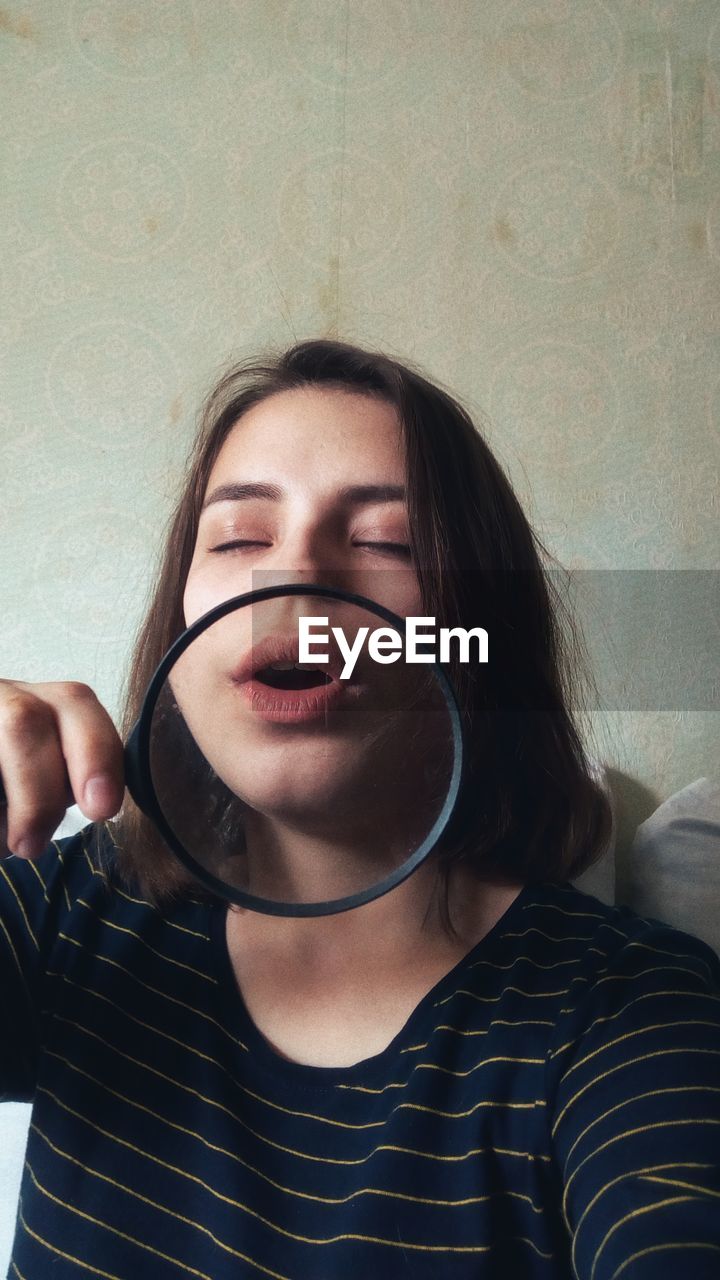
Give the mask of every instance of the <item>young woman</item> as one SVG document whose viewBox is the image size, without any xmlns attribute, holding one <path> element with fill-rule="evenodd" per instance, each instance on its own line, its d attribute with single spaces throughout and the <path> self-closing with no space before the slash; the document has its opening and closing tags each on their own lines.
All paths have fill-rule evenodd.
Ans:
<svg viewBox="0 0 720 1280">
<path fill-rule="evenodd" d="M 608 801 L 592 776 L 576 722 L 578 652 L 560 627 L 561 605 L 543 570 L 539 546 L 502 471 L 459 403 L 412 368 L 343 343 L 302 342 L 278 358 L 231 369 L 210 396 L 133 662 L 123 731 L 133 723 L 153 667 L 183 628 L 216 604 L 266 580 L 341 583 L 403 614 L 432 615 L 440 625 L 488 628 L 491 647 L 488 675 L 453 669 L 468 742 L 468 767 L 456 816 L 438 852 L 391 893 L 348 912 L 312 919 L 273 917 L 229 907 L 194 881 L 128 799 L 114 824 L 123 796 L 121 738 L 88 688 L 74 684 L 0 683 L 0 764 L 8 800 L 8 845 L 16 855 L 0 863 L 1 1087 L 5 1098 L 32 1100 L 33 1110 L 10 1275 L 21 1280 L 271 1277 L 286 1280 L 516 1277 L 520 1280 L 654 1280 L 684 1266 L 696 1278 L 720 1272 L 720 964 L 711 949 L 690 936 L 582 894 L 568 882 L 600 855 L 610 832 Z M 269 750 L 263 766 L 263 816 L 254 837 L 299 878 L 322 884 L 339 855 L 351 864 L 367 856 L 354 824 L 334 820 L 332 800 L 347 754 L 287 801 L 286 775 Z M 47 844 L 68 800 L 68 785 L 92 824 L 75 838 Z M 323 813 L 322 839 L 307 819 Z"/>
</svg>

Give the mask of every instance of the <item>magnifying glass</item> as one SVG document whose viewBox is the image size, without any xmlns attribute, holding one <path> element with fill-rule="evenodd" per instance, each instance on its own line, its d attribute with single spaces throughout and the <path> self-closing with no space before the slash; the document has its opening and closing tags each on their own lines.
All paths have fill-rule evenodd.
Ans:
<svg viewBox="0 0 720 1280">
<path fill-rule="evenodd" d="M 406 661 L 404 619 L 366 597 L 318 584 L 290 584 L 261 588 L 221 603 L 182 633 L 159 664 L 126 747 L 126 780 L 130 794 L 183 864 L 211 891 L 247 908 L 273 915 L 310 916 L 341 912 L 381 896 L 408 877 L 438 845 L 452 815 L 460 785 L 463 757 L 461 723 L 454 691 L 440 663 Z"/>
</svg>

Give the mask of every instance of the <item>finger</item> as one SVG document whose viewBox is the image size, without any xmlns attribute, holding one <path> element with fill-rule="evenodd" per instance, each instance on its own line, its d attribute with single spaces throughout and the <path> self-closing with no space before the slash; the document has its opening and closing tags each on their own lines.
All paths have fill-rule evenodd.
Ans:
<svg viewBox="0 0 720 1280">
<path fill-rule="evenodd" d="M 49 694 L 56 714 L 61 748 L 75 801 L 87 817 L 95 821 L 113 817 L 121 807 L 124 793 L 123 744 L 108 713 L 88 686 L 77 682 L 67 682 L 53 687 Z"/>
<path fill-rule="evenodd" d="M 7 847 L 21 856 L 35 857 L 46 847 L 53 832 L 62 819 L 67 805 L 67 778 L 59 743 L 57 727 L 52 707 L 24 689 L 15 688 L 3 698 L 0 708 L 0 755 L 7 806 L 6 819 L 7 826 L 6 839 Z"/>
</svg>

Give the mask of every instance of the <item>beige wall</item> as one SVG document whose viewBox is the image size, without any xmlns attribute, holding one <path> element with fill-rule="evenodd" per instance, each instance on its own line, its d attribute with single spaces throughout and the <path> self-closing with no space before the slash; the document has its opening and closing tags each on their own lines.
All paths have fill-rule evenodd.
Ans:
<svg viewBox="0 0 720 1280">
<path fill-rule="evenodd" d="M 715 0 L 132 0 L 27 1 L 0 8 L 2 169 L 1 340 L 5 364 L 0 422 L 0 548 L 4 609 L 0 650 L 4 675 L 88 680 L 112 709 L 152 555 L 192 428 L 197 399 L 225 358 L 312 334 L 338 334 L 413 359 L 463 396 L 480 417 L 549 550 L 574 569 L 718 569 L 720 382 L 718 351 L 720 247 L 720 11 Z M 699 704 L 612 714 L 602 720 L 603 755 L 624 775 L 622 835 L 661 798 L 697 776 L 718 772 L 718 716 Z"/>
</svg>

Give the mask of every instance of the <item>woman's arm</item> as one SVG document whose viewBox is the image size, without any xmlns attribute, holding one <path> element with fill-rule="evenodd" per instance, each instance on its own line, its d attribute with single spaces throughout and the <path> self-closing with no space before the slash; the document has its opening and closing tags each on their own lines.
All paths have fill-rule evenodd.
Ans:
<svg viewBox="0 0 720 1280">
<path fill-rule="evenodd" d="M 574 1009 L 565 1010 L 547 1063 L 552 1141 L 563 1182 L 563 1214 L 573 1240 L 573 1260 L 579 1280 L 657 1280 L 675 1273 L 702 1280 L 720 1275 L 720 960 L 703 942 L 659 922 L 637 922 L 636 930 L 599 960 L 595 976 L 579 988 Z M 605 943 L 613 927 L 605 924 Z"/>
<path fill-rule="evenodd" d="M 39 1039 L 40 1006 L 46 956 L 66 911 L 70 909 L 73 893 L 72 877 L 68 877 L 69 865 L 77 866 L 82 880 L 89 870 L 77 841 L 50 845 L 50 837 L 75 797 L 89 818 L 111 817 L 120 806 L 123 792 L 122 744 L 109 716 L 88 687 L 74 682 L 31 684 L 2 680 L 0 684 L 0 825 L 6 825 L 6 836 L 0 846 L 0 1098 L 23 1100 L 32 1096 Z M 8 847 L 25 856 L 4 857 Z"/>
</svg>

